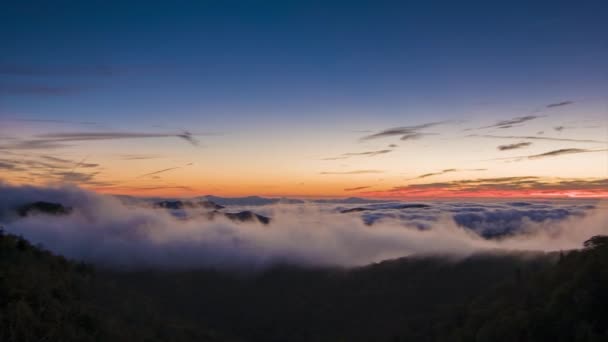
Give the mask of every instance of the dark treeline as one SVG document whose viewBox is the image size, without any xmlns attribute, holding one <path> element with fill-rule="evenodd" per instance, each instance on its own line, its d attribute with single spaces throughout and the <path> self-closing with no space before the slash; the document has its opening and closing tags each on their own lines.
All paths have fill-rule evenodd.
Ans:
<svg viewBox="0 0 608 342">
<path fill-rule="evenodd" d="M 593 237 L 581 250 L 561 253 L 500 253 L 477 255 L 457 260 L 446 257 L 409 257 L 352 269 L 323 268 L 315 269 L 284 265 L 258 272 L 233 272 L 216 270 L 164 271 L 155 270 L 131 272 L 98 269 L 57 256 L 16 236 L 3 233 L 0 238 L 0 341 L 604 341 L 608 340 L 608 237 Z"/>
</svg>

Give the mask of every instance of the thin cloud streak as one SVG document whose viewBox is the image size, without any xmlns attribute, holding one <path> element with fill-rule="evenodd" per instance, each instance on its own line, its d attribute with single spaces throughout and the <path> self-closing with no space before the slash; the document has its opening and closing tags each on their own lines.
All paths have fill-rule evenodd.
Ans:
<svg viewBox="0 0 608 342">
<path fill-rule="evenodd" d="M 356 191 L 367 189 L 371 187 L 372 186 L 362 186 L 358 187 L 348 188 L 342 189 L 347 192 Z"/>
<path fill-rule="evenodd" d="M 520 124 L 543 117 L 545 116 L 542 116 L 529 115 L 527 116 L 516 117 L 511 119 L 499 121 L 492 125 L 480 127 L 479 129 L 496 128 L 510 128 L 514 126 L 515 125 Z"/>
<path fill-rule="evenodd" d="M 567 148 L 565 149 L 561 149 L 535 155 L 527 156 L 528 159 L 538 159 L 542 158 L 553 157 L 562 155 L 573 154 L 588 153 L 608 151 L 608 149 L 589 150 L 589 149 Z"/>
<path fill-rule="evenodd" d="M 418 176 L 414 178 L 412 178 L 409 180 L 422 179 L 445 174 L 450 173 L 458 172 L 477 171 L 486 171 L 488 170 L 484 168 L 470 169 L 457 169 L 451 168 L 453 169 L 445 169 L 441 171 L 437 172 L 429 173 Z"/>
<path fill-rule="evenodd" d="M 504 145 L 501 145 L 497 146 L 497 149 L 501 151 L 505 151 L 509 150 L 520 149 L 528 147 L 532 145 L 532 143 L 530 142 L 522 142 L 518 143 Z"/>
<path fill-rule="evenodd" d="M 552 108 L 565 106 L 570 105 L 574 103 L 573 101 L 561 101 L 563 102 L 559 102 L 546 105 L 546 108 Z"/>
<path fill-rule="evenodd" d="M 426 136 L 437 135 L 439 134 L 435 133 L 410 133 L 403 135 L 400 139 L 401 141 L 416 140 L 418 140 Z"/>
<path fill-rule="evenodd" d="M 520 177 L 510 177 L 467 179 L 444 182 L 437 182 L 397 186 L 386 190 L 369 192 L 364 192 L 366 196 L 393 197 L 482 197 L 519 197 L 523 196 L 542 197 L 608 197 L 608 179 L 555 179 L 532 176 L 522 176 Z"/>
<path fill-rule="evenodd" d="M 337 160 L 346 159 L 351 157 L 364 156 L 371 157 L 389 153 L 393 151 L 394 150 L 386 149 L 385 150 L 369 151 L 363 152 L 359 152 L 345 153 L 341 155 L 336 157 L 331 157 L 321 159 L 323 160 Z"/>
<path fill-rule="evenodd" d="M 149 154 L 124 154 L 126 155 L 121 155 L 120 158 L 122 160 L 143 160 L 156 159 L 161 158 L 161 156 Z"/>
<path fill-rule="evenodd" d="M 411 126 L 394 127 L 369 135 L 360 138 L 360 141 L 364 141 L 393 136 L 403 136 L 403 137 L 419 133 L 419 131 L 428 128 L 443 124 L 446 122 L 444 121 L 440 122 L 434 122 L 417 125 Z"/>
<path fill-rule="evenodd" d="M 140 175 L 135 178 L 142 178 L 148 176 L 154 175 L 166 172 L 177 169 L 179 169 L 182 167 L 171 167 L 173 168 L 168 168 L 152 172 Z"/>
<path fill-rule="evenodd" d="M 579 154 L 586 153 L 603 152 L 608 151 L 608 149 L 600 149 L 592 150 L 588 149 L 570 148 L 566 148 L 562 149 L 554 150 L 543 153 L 531 155 L 524 156 L 520 156 L 501 158 L 496 158 L 491 160 L 519 161 L 528 160 L 533 160 L 547 158 L 555 157 L 564 155 Z"/>
<path fill-rule="evenodd" d="M 72 145 L 66 143 L 72 142 L 95 141 L 126 139 L 159 138 L 176 137 L 184 140 L 193 145 L 198 145 L 198 140 L 194 138 L 193 134 L 187 131 L 180 133 L 156 133 L 134 132 L 81 132 L 59 133 L 52 133 L 35 135 L 34 139 L 18 141 L 3 145 L 0 145 L 0 149 L 13 150 L 55 149 L 68 147 Z"/>
<path fill-rule="evenodd" d="M 498 139 L 506 139 L 529 140 L 534 140 L 557 141 L 566 142 L 589 143 L 606 143 L 606 141 L 593 140 L 589 139 L 575 139 L 563 138 L 549 137 L 527 136 L 513 136 L 491 135 L 484 135 L 472 134 L 465 137 L 476 137 Z"/>
</svg>

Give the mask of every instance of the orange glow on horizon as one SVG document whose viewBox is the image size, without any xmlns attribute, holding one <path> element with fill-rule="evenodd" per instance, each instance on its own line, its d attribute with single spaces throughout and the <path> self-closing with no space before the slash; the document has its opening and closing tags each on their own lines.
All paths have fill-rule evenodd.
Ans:
<svg viewBox="0 0 608 342">
<path fill-rule="evenodd" d="M 123 187 L 115 187 L 111 188 L 88 188 L 99 193 L 118 195 L 172 197 L 187 197 L 209 195 L 228 197 L 257 196 L 268 197 L 313 198 L 330 198 L 361 197 L 379 199 L 408 199 L 461 198 L 581 198 L 608 198 L 608 189 L 570 189 L 566 190 L 550 189 L 536 190 L 532 189 L 510 190 L 492 190 L 486 189 L 474 191 L 469 190 L 465 191 L 438 189 L 429 189 L 422 191 L 397 191 L 393 192 L 385 191 L 351 192 L 308 192 L 304 193 L 288 192 L 264 192 L 254 193 L 237 191 L 229 192 L 217 192 L 194 189 L 182 189 L 177 187 L 173 190 L 164 189 L 160 190 L 142 188 L 138 189 Z"/>
</svg>

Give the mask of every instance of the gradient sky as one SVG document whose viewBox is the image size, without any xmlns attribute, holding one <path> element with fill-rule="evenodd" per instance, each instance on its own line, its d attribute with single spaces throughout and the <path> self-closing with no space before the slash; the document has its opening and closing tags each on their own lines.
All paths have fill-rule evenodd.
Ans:
<svg viewBox="0 0 608 342">
<path fill-rule="evenodd" d="M 25 1 L 1 6 L 0 31 L 0 179 L 15 184 L 33 184 L 71 182 L 103 192 L 148 195 L 251 195 L 316 197 L 331 196 L 426 197 L 449 196 L 608 196 L 608 2 L 604 1 L 347 1 L 184 1 L 149 4 L 143 2 Z"/>
</svg>

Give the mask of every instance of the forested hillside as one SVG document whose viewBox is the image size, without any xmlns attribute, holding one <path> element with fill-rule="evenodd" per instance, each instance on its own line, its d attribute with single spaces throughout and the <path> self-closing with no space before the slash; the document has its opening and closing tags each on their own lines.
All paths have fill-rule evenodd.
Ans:
<svg viewBox="0 0 608 342">
<path fill-rule="evenodd" d="M 134 272 L 98 269 L 57 256 L 17 236 L 1 233 L 0 240 L 0 340 L 5 341 L 395 341 L 605 341 L 608 337 L 608 237 L 596 237 L 589 240 L 581 250 L 559 253 L 497 253 L 472 256 L 457 260 L 446 257 L 410 257 L 352 269 L 323 268 L 315 269 L 284 265 L 257 272 L 212 270 L 166 271 L 154 270 Z"/>
<path fill-rule="evenodd" d="M 4 233 L 0 228 L 0 341 L 6 342 L 51 341 L 224 341 L 232 340 L 218 335 L 200 324 L 193 326 L 184 321 L 163 314 L 151 299 L 115 286 L 112 280 L 100 277 L 90 265 L 70 261 L 61 256 L 55 255 L 17 236 Z"/>
</svg>

